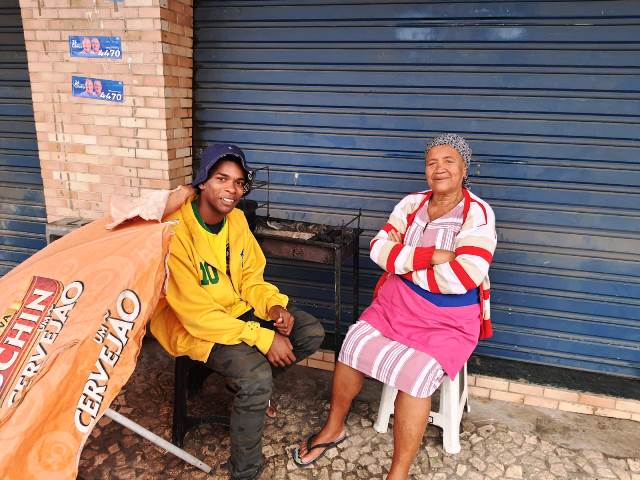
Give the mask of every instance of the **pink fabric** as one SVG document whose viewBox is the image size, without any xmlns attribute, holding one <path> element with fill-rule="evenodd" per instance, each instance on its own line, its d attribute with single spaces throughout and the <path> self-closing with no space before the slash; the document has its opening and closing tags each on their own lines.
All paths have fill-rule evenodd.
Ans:
<svg viewBox="0 0 640 480">
<path fill-rule="evenodd" d="M 444 379 L 444 371 L 439 363 L 430 355 L 385 337 L 371 325 L 363 321 L 359 321 L 350 327 L 340 352 L 338 360 L 369 376 L 418 398 L 429 398 L 441 384 Z"/>
<path fill-rule="evenodd" d="M 386 337 L 433 356 L 441 364 L 447 375 L 454 378 L 476 346 L 480 327 L 480 304 L 456 307 L 438 307 L 415 293 L 396 275 L 389 275 L 373 302 L 362 314 L 360 319 L 370 324 Z"/>
</svg>

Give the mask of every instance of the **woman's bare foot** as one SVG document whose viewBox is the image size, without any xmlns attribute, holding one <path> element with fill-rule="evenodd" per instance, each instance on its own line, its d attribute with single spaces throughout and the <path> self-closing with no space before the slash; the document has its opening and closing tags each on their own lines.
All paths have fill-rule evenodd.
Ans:
<svg viewBox="0 0 640 480">
<path fill-rule="evenodd" d="M 386 480 L 407 480 L 408 476 L 408 472 L 406 473 L 397 473 L 392 470 L 394 469 L 392 469 L 386 478 Z"/>
</svg>

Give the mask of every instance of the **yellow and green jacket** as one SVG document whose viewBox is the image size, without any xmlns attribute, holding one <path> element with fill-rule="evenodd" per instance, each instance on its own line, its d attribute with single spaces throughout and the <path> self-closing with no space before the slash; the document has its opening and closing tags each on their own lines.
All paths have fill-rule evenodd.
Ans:
<svg viewBox="0 0 640 480">
<path fill-rule="evenodd" d="M 157 306 L 150 323 L 152 333 L 167 352 L 174 356 L 186 355 L 195 360 L 206 362 L 215 343 L 231 345 L 243 342 L 266 353 L 271 346 L 275 334 L 272 330 L 263 328 L 256 322 L 239 320 L 238 317 L 253 308 L 257 317 L 267 320 L 269 309 L 276 305 L 287 306 L 288 298 L 273 285 L 263 280 L 263 273 L 266 263 L 264 255 L 250 230 L 243 212 L 235 208 L 227 217 L 219 234 L 210 233 L 193 206 L 191 198 L 165 220 L 177 221 L 168 259 L 169 274 L 166 286 L 166 295 Z M 229 276 L 227 272 L 227 240 L 229 247 Z"/>
</svg>

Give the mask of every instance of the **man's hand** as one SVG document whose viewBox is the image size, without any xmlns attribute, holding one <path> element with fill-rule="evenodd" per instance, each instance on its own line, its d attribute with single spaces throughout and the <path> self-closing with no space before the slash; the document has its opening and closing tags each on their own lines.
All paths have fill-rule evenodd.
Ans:
<svg viewBox="0 0 640 480">
<path fill-rule="evenodd" d="M 453 261 L 455 258 L 455 253 L 448 250 L 436 249 L 433 254 L 431 260 L 431 265 L 436 265 L 445 263 Z"/>
<path fill-rule="evenodd" d="M 282 367 L 290 365 L 295 362 L 296 358 L 293 352 L 292 344 L 288 338 L 276 332 L 271 346 L 266 355 L 267 360 L 273 365 L 278 367 Z"/>
<path fill-rule="evenodd" d="M 390 230 L 388 233 L 388 238 L 392 241 L 398 243 L 402 243 L 402 236 L 398 232 L 394 230 Z"/>
<path fill-rule="evenodd" d="M 177 189 L 172 190 L 169 196 L 162 216 L 163 218 L 179 209 L 185 201 L 196 193 L 194 188 L 190 185 L 184 185 L 176 188 Z"/>
<path fill-rule="evenodd" d="M 268 313 L 270 319 L 274 321 L 274 325 L 278 333 L 287 337 L 290 335 L 294 322 L 294 318 L 292 314 L 283 307 L 278 305 L 271 307 Z"/>
</svg>

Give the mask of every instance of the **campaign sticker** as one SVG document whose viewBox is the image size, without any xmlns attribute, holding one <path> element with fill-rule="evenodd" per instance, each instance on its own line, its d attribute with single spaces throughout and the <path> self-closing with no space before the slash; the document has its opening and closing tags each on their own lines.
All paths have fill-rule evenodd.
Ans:
<svg viewBox="0 0 640 480">
<path fill-rule="evenodd" d="M 97 58 L 122 59 L 121 38 L 108 36 L 69 36 L 69 48 L 70 56 L 74 57 Z"/>
<path fill-rule="evenodd" d="M 72 76 L 72 93 L 74 97 L 88 98 L 118 103 L 122 103 L 124 99 L 123 88 L 123 82 L 119 81 L 101 79 L 77 76 Z"/>
</svg>

